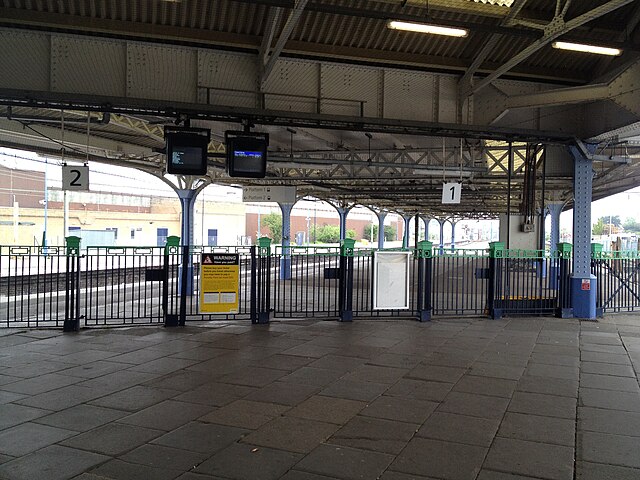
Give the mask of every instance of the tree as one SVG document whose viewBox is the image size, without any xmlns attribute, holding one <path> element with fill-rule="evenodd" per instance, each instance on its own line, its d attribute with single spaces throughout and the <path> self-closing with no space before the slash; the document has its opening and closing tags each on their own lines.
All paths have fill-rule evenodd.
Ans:
<svg viewBox="0 0 640 480">
<path fill-rule="evenodd" d="M 338 243 L 340 238 L 340 229 L 338 226 L 328 225 L 324 225 L 316 229 L 318 230 L 313 230 L 313 237 L 316 238 L 316 241 L 322 243 Z"/>
<path fill-rule="evenodd" d="M 604 216 L 599 218 L 598 221 L 602 221 L 605 225 L 611 224 L 614 226 L 619 227 L 621 226 L 621 222 L 619 214 L 614 216 Z"/>
<path fill-rule="evenodd" d="M 623 225 L 624 228 L 626 232 L 635 233 L 640 233 L 640 222 L 639 222 L 633 218 L 627 218 Z"/>
<path fill-rule="evenodd" d="M 394 240 L 396 237 L 396 230 L 393 226 L 389 225 L 384 225 L 384 237 L 385 241 Z M 377 241 L 378 235 L 378 225 L 373 223 L 373 228 L 372 230 L 373 234 L 373 238 L 371 238 L 371 227 L 366 227 L 366 233 L 365 237 L 369 238 L 371 242 Z"/>
<path fill-rule="evenodd" d="M 277 244 L 281 243 L 282 239 L 282 216 L 277 213 L 269 213 L 263 217 L 261 223 L 267 226 L 270 232 L 270 237 L 273 243 Z"/>
<path fill-rule="evenodd" d="M 353 229 L 348 229 L 346 233 L 346 237 L 350 239 L 356 239 L 356 231 Z"/>
<path fill-rule="evenodd" d="M 605 231 L 606 227 L 602 217 L 598 219 L 598 221 L 593 225 L 592 230 L 592 234 L 595 235 L 604 235 L 608 233 L 608 231 Z"/>
</svg>

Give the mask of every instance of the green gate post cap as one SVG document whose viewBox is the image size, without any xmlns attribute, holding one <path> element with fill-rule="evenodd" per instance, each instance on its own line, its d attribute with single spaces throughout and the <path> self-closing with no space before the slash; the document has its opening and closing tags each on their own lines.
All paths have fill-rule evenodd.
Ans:
<svg viewBox="0 0 640 480">
<path fill-rule="evenodd" d="M 591 251 L 594 256 L 597 256 L 601 254 L 603 250 L 603 245 L 598 243 L 592 243 L 591 246 Z"/>
<path fill-rule="evenodd" d="M 355 240 L 353 239 L 347 238 L 340 241 L 340 252 L 341 256 L 353 256 L 353 251 L 355 247 Z"/>
<path fill-rule="evenodd" d="M 270 248 L 271 243 L 271 239 L 268 237 L 262 237 L 257 239 L 257 243 L 258 247 L 263 248 Z"/>
<path fill-rule="evenodd" d="M 433 242 L 428 241 L 424 240 L 425 241 L 419 241 L 417 246 L 418 250 L 431 250 L 433 246 Z"/>
<path fill-rule="evenodd" d="M 165 254 L 168 254 L 172 252 L 172 251 L 175 252 L 177 248 L 180 244 L 180 237 L 176 236 L 169 236 L 166 238 L 165 249 Z"/>
<path fill-rule="evenodd" d="M 489 244 L 490 256 L 492 258 L 502 257 L 505 255 L 503 254 L 505 247 L 504 242 L 492 242 Z"/>
<path fill-rule="evenodd" d="M 76 254 L 78 254 L 80 249 L 80 244 L 81 238 L 76 236 L 68 236 L 70 237 L 66 237 L 66 245 L 67 255 Z"/>
<path fill-rule="evenodd" d="M 572 251 L 572 244 L 570 243 L 562 242 L 557 244 L 557 250 L 562 253 L 571 253 Z"/>
<path fill-rule="evenodd" d="M 433 243 L 429 241 L 423 240 L 424 241 L 419 241 L 417 244 L 417 254 L 418 258 L 429 258 L 433 255 L 432 254 Z"/>
</svg>

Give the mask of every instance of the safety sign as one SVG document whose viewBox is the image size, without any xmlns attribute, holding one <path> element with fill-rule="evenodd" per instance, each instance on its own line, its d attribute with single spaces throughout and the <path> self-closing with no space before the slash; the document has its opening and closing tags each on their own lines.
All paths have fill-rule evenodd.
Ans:
<svg viewBox="0 0 640 480">
<path fill-rule="evenodd" d="M 202 253 L 200 267 L 199 312 L 204 313 L 238 313 L 239 306 L 240 267 L 238 254 L 226 253 Z"/>
</svg>

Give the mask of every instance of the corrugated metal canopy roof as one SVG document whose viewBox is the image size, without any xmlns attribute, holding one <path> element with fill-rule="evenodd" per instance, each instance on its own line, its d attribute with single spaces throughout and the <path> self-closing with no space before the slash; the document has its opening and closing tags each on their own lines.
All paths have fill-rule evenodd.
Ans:
<svg viewBox="0 0 640 480">
<path fill-rule="evenodd" d="M 384 133 L 375 134 L 368 152 L 368 141 L 362 132 L 320 130 L 312 127 L 299 128 L 293 142 L 283 127 L 260 126 L 272 136 L 269 182 L 298 185 L 300 193 L 347 204 L 356 202 L 399 211 L 448 214 L 455 211 L 480 214 L 504 211 L 506 191 L 505 146 L 494 151 L 480 144 L 448 144 L 446 156 L 433 143 L 416 136 Z M 491 37 L 496 42 L 475 73 L 480 76 L 489 75 L 544 34 L 544 29 L 565 2 L 553 0 L 517 0 L 512 7 L 522 6 L 515 18 L 506 21 L 510 8 L 493 4 L 501 1 L 443 0 L 310 0 L 305 5 L 280 55 L 376 65 L 391 65 L 415 69 L 462 74 L 467 71 Z M 0 26 L 43 29 L 58 32 L 76 33 L 257 52 L 273 27 L 272 49 L 296 3 L 292 0 L 140 0 L 63 0 L 55 1 L 5 0 L 0 5 Z M 611 61 L 592 55 L 563 52 L 546 45 L 506 72 L 504 76 L 516 79 L 552 81 L 556 84 L 583 85 L 606 73 Z M 625 50 L 640 51 L 640 4 L 635 0 L 565 34 L 562 39 L 622 46 Z M 137 119 L 112 116 L 110 124 L 92 123 L 92 134 L 97 138 L 123 142 L 158 151 L 162 150 L 161 125 L 176 120 L 164 117 L 144 117 L 147 130 L 136 128 Z M 460 39 L 388 30 L 385 22 L 392 17 L 469 28 L 469 36 Z M 640 182 L 640 166 L 637 162 L 626 171 L 607 164 L 595 180 L 594 199 Z M 438 199 L 443 178 L 461 178 L 457 157 L 463 151 L 466 172 L 465 187 L 474 190 L 462 205 L 443 210 Z M 565 22 L 610 2 L 605 0 L 581 0 L 567 3 Z M 547 189 L 569 199 L 572 186 L 570 175 L 559 174 L 547 182 Z M 47 111 L 13 108 L 13 116 L 41 116 L 25 123 L 37 126 L 47 125 Z M 214 158 L 213 181 L 220 183 L 236 182 L 223 174 L 223 160 Z M 216 141 L 222 141 L 221 132 L 235 126 L 217 122 L 208 122 Z M 83 133 L 82 114 L 64 128 L 78 134 Z M 60 148 L 54 141 L 40 150 L 49 153 Z M 161 169 L 161 162 L 154 160 L 148 165 Z M 0 117 L 8 117 L 8 110 L 2 107 Z"/>
<path fill-rule="evenodd" d="M 492 32 L 505 32 L 481 67 L 480 72 L 489 72 L 542 35 L 542 27 L 553 18 L 556 10 L 556 0 L 527 0 L 515 20 L 507 26 L 501 25 L 511 8 L 468 0 L 327 0 L 307 2 L 284 50 L 283 55 L 305 55 L 335 59 L 345 57 L 371 63 L 394 61 L 390 54 L 401 54 L 394 62 L 420 68 L 435 68 L 459 72 L 469 66 Z M 282 11 L 276 30 L 276 38 L 294 4 L 293 0 L 190 0 L 174 1 L 152 0 L 133 1 L 125 0 L 63 0 L 54 2 L 13 0 L 4 0 L 0 24 L 16 26 L 30 24 L 55 25 L 60 29 L 72 31 L 98 29 L 92 20 L 106 20 L 112 22 L 114 32 L 106 32 L 102 23 L 99 28 L 102 33 L 123 34 L 122 27 L 129 28 L 128 35 L 136 35 L 136 25 L 173 27 L 172 38 L 190 41 L 206 38 L 206 43 L 256 50 L 270 27 L 270 14 L 279 7 Z M 560 80 L 570 84 L 587 82 L 601 71 L 603 60 L 591 55 L 566 54 L 546 46 L 509 72 L 509 76 Z M 637 27 L 629 24 L 638 2 L 631 2 L 569 33 L 567 37 L 613 44 L 625 44 L 627 48 L 638 48 Z M 468 26 L 471 31 L 468 37 L 460 39 L 389 30 L 385 28 L 386 19 L 399 16 L 416 20 L 422 19 L 437 23 Z M 606 3 L 602 0 L 571 1 L 565 16 L 567 21 Z M 208 38 L 201 36 L 202 32 L 208 32 Z"/>
</svg>

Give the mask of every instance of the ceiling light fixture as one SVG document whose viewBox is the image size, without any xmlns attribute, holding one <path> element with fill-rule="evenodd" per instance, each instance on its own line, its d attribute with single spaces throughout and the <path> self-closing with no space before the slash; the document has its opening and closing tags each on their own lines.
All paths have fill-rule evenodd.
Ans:
<svg viewBox="0 0 640 480">
<path fill-rule="evenodd" d="M 449 27 L 423 23 L 419 23 L 396 20 L 389 20 L 387 23 L 387 28 L 395 30 L 399 30 L 438 35 L 458 37 L 466 37 L 468 34 L 468 30 L 461 28 Z"/>
<path fill-rule="evenodd" d="M 622 54 L 622 50 L 615 48 L 604 47 L 584 44 L 557 41 L 552 43 L 552 47 L 558 49 L 566 50 L 589 53 L 612 56 L 618 56 Z"/>
<path fill-rule="evenodd" d="M 511 7 L 514 2 L 514 0 L 471 0 L 476 3 L 481 3 L 500 6 L 507 7 Z"/>
</svg>

